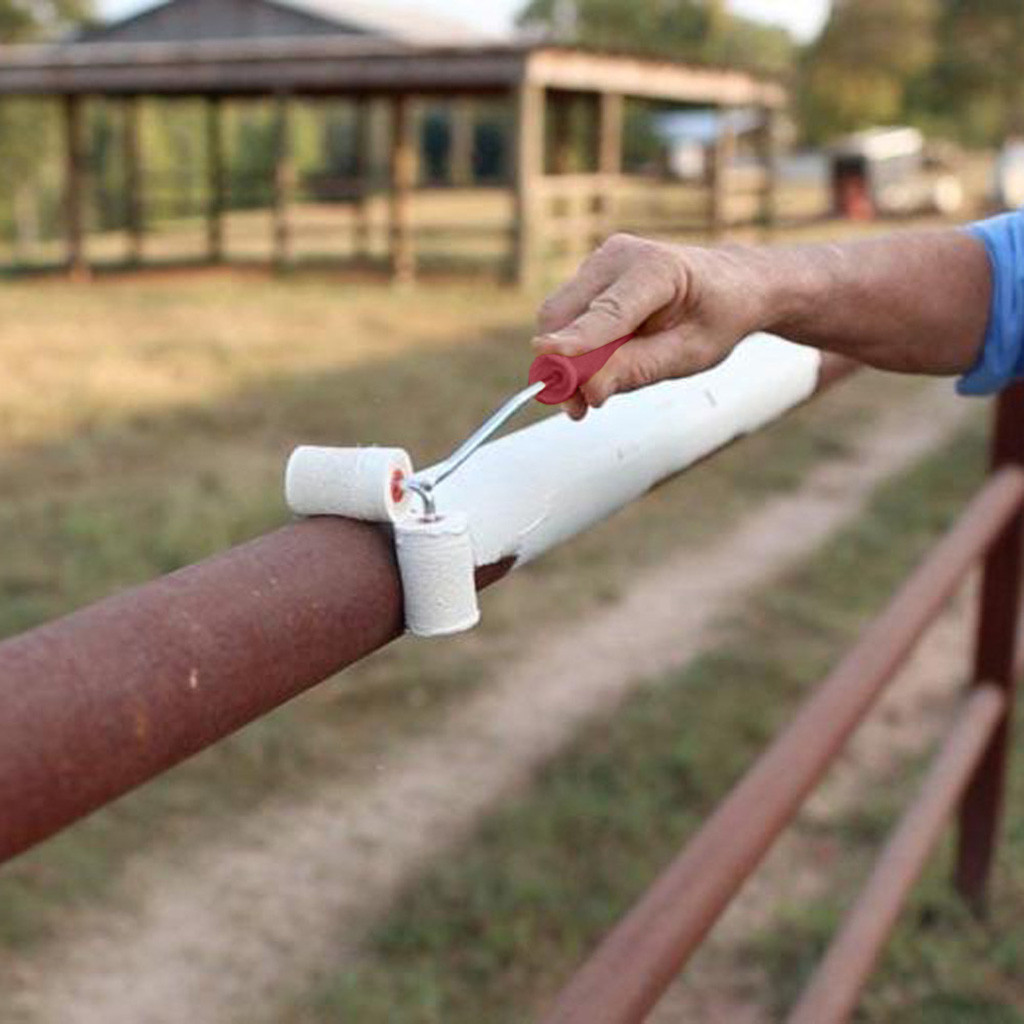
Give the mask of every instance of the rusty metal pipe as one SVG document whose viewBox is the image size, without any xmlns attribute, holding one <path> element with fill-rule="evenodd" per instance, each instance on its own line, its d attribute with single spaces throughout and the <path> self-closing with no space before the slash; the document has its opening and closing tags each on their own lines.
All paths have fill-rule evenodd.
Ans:
<svg viewBox="0 0 1024 1024">
<path fill-rule="evenodd" d="M 1005 799 L 1006 776 L 1011 742 L 1010 731 L 1019 674 L 1014 663 L 1022 649 L 1018 616 L 1022 605 L 1021 580 L 1024 567 L 1024 515 L 1018 515 L 1007 527 L 986 557 L 980 594 L 974 662 L 974 679 L 980 684 L 996 683 L 1005 689 L 1007 711 L 969 785 L 962 802 L 954 879 L 957 888 L 979 915 L 985 913 L 987 891 Z M 991 464 L 994 471 L 1006 466 L 1024 467 L 1024 382 L 1004 390 L 996 405 Z"/>
<path fill-rule="evenodd" d="M 545 1024 L 635 1024 L 642 1021 L 788 822 L 974 562 L 988 549 L 1024 502 L 1024 470 L 1006 467 L 990 477 L 957 523 L 910 576 L 877 619 L 802 707 L 797 715 L 717 808 L 705 825 L 605 939 L 568 984 L 544 1019 Z"/>
<path fill-rule="evenodd" d="M 316 519 L 294 524 L 203 562 L 115 596 L 0 644 L 0 859 L 11 856 L 184 759 L 391 640 L 401 629 L 401 596 L 389 537 L 378 527 L 337 519 Z"/>
<path fill-rule="evenodd" d="M 903 904 L 952 813 L 1006 708 L 1006 695 L 1001 687 L 992 683 L 974 686 L 932 765 L 917 796 L 892 833 L 869 878 L 789 1018 L 789 1024 L 841 1024 L 850 1018 L 885 942 L 896 923 Z"/>
</svg>

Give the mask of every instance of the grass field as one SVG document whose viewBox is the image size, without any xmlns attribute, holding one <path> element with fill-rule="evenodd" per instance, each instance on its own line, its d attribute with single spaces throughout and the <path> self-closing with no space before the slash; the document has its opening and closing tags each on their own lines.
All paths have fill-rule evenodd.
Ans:
<svg viewBox="0 0 1024 1024">
<path fill-rule="evenodd" d="M 984 448 L 980 431 L 973 429 L 908 475 L 881 489 L 865 517 L 786 579 L 752 599 L 721 644 L 680 674 L 642 691 L 612 720 L 599 722 L 548 767 L 528 794 L 485 820 L 468 846 L 417 881 L 378 929 L 360 969 L 326 981 L 297 1002 L 290 1020 L 467 1024 L 487 1019 L 495 1024 L 532 1019 L 536 1010 L 693 831 L 743 770 L 933 540 L 948 526 L 977 482 Z M 1024 1022 L 1024 946 L 1018 925 L 1024 916 L 1024 760 L 1016 758 L 1007 827 L 993 894 L 994 915 L 983 925 L 972 920 L 948 892 L 948 856 L 939 856 L 925 883 L 918 888 L 859 1015 L 864 1022 Z M 819 839 L 839 852 L 830 867 L 836 876 L 823 897 L 786 908 L 782 925 L 751 936 L 745 955 L 754 969 L 768 972 L 767 1019 L 777 1020 L 797 992 L 917 777 L 915 764 L 902 764 L 885 786 L 863 793 L 854 810 L 827 826 L 816 825 Z M 1017 723 L 1018 744 L 1024 740 L 1024 723 Z"/>
</svg>

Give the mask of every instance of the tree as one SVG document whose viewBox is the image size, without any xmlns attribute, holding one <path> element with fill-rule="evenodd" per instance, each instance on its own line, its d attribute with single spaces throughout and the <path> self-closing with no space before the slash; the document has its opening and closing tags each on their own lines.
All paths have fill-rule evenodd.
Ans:
<svg viewBox="0 0 1024 1024">
<path fill-rule="evenodd" d="M 628 50 L 701 62 L 725 63 L 765 73 L 783 74 L 793 66 L 794 42 L 785 30 L 763 25 L 729 13 L 724 0 L 530 0 L 517 19 L 521 26 L 538 30 L 560 41 L 614 50 Z"/>
<path fill-rule="evenodd" d="M 805 54 L 799 97 L 806 136 L 818 141 L 843 131 L 901 120 L 906 112 L 908 94 L 913 82 L 928 71 L 935 60 L 938 11 L 936 0 L 836 0 L 823 33 Z"/>
<path fill-rule="evenodd" d="M 0 0 L 0 43 L 14 43 L 29 42 L 57 35 L 91 21 L 94 14 L 92 0 Z"/>
<path fill-rule="evenodd" d="M 954 115 L 962 126 L 962 134 L 972 141 L 991 141 L 1024 133 L 1024 84 L 1020 70 L 1020 56 L 1024 49 L 1024 4 L 1017 0 L 943 0 L 939 26 L 939 54 L 927 94 L 929 105 L 935 114 Z"/>
<path fill-rule="evenodd" d="M 39 198 L 38 178 L 42 172 L 50 137 L 46 129 L 53 121 L 40 111 L 50 112 L 52 104 L 44 100 L 0 100 L 0 153 L 2 157 L 0 168 L 0 228 L 15 223 L 19 240 L 27 241 L 38 232 Z M 88 21 L 92 15 L 92 0 L 0 0 L 0 43 L 23 43 L 54 37 Z"/>
</svg>

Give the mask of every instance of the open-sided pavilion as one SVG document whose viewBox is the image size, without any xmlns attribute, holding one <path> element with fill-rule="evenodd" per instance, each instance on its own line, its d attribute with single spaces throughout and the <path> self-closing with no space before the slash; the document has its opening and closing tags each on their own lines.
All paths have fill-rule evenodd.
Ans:
<svg viewBox="0 0 1024 1024">
<path fill-rule="evenodd" d="M 206 255 L 212 262 L 225 259 L 224 228 L 226 185 L 222 111 L 226 99 L 271 98 L 275 105 L 275 165 L 272 177 L 272 252 L 275 263 L 286 266 L 292 258 L 292 215 L 296 181 L 289 129 L 290 111 L 295 100 L 344 97 L 355 100 L 368 154 L 371 103 L 390 108 L 386 166 L 387 252 L 391 275 L 399 281 L 413 278 L 417 263 L 411 199 L 417 186 L 417 103 L 447 101 L 456 113 L 475 98 L 502 98 L 512 111 L 508 187 L 513 203 L 507 265 L 511 277 L 526 285 L 536 273 L 542 248 L 556 234 L 577 252 L 617 225 L 617 198 L 628 183 L 623 173 L 624 103 L 628 98 L 721 111 L 741 108 L 761 112 L 756 147 L 761 167 L 755 186 L 759 219 L 769 224 L 774 216 L 773 148 L 778 113 L 786 101 L 783 87 L 743 72 L 544 44 L 474 42 L 438 45 L 365 35 L 311 34 L 276 37 L 169 39 L 112 38 L 0 49 L 0 97 L 52 96 L 61 100 L 64 146 L 64 238 L 66 263 L 75 275 L 89 272 L 83 209 L 87 158 L 82 104 L 95 97 L 123 105 L 123 179 L 126 192 L 128 255 L 132 262 L 142 261 L 146 236 L 144 154 L 140 144 L 138 106 L 142 98 L 200 97 L 206 108 Z M 723 223 L 733 136 L 723 129 L 712 144 L 703 214 L 711 231 Z M 567 109 L 581 102 L 592 104 L 591 151 L 584 172 L 569 166 Z M 463 160 L 472 135 L 452 120 L 450 161 Z M 366 195 L 381 190 L 364 159 Z"/>
</svg>

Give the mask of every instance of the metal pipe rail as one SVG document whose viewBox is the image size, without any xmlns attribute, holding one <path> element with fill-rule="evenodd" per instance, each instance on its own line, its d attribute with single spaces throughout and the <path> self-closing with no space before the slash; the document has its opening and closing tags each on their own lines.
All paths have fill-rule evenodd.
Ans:
<svg viewBox="0 0 1024 1024">
<path fill-rule="evenodd" d="M 998 685 L 990 684 L 976 687 L 967 700 L 920 789 L 918 797 L 905 814 L 878 859 L 877 864 L 789 1019 L 790 1024 L 814 1024 L 847 1019 L 855 1009 L 858 996 L 868 979 L 882 947 L 896 923 L 903 902 L 922 871 L 930 853 L 1006 711 L 1006 695 Z"/>
<path fill-rule="evenodd" d="M 998 404 L 991 476 L 955 525 L 907 580 L 884 611 L 800 709 L 796 717 L 725 798 L 704 826 L 578 970 L 543 1019 L 545 1024 L 636 1024 L 645 1018 L 841 750 L 851 734 L 976 561 L 985 555 L 973 692 L 919 797 L 895 834 L 849 920 L 792 1019 L 793 1024 L 832 1024 L 848 1019 L 880 947 L 947 814 L 963 791 L 957 887 L 981 910 L 1000 816 L 1017 661 L 1024 520 L 1024 384 L 1005 391 Z"/>
<path fill-rule="evenodd" d="M 0 644 L 0 863 L 203 749 L 398 637 L 403 628 L 402 597 L 390 536 L 383 528 L 334 517 L 295 523 L 201 563 L 110 598 Z M 659 482 L 828 386 L 851 369 L 851 363 L 767 338 L 764 358 L 722 367 L 706 376 L 660 388 L 645 419 L 638 411 L 645 399 L 637 392 L 578 426 L 556 416 L 485 447 L 466 471 L 443 485 L 474 518 L 478 588 L 496 581 L 512 567 L 609 514 Z M 587 472 L 614 480 L 589 501 Z M 537 529 L 539 494 L 552 511 Z M 579 483 L 575 493 L 562 494 L 567 480 Z M 696 441 L 689 426 L 706 423 Z M 540 490 L 549 478 L 554 498 Z"/>
</svg>

